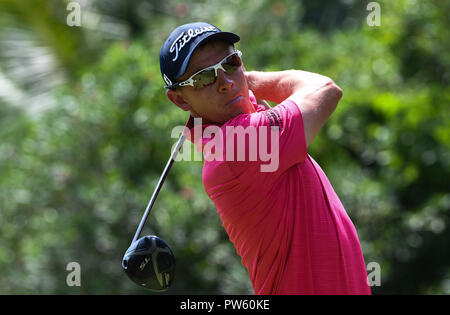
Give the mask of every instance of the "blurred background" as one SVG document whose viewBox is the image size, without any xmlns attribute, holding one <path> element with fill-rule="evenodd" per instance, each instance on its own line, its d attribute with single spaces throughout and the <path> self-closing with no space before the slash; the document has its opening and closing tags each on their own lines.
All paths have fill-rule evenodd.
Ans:
<svg viewBox="0 0 450 315">
<path fill-rule="evenodd" d="M 120 0 L 40 0 L 0 0 L 0 294 L 152 294 L 129 281 L 121 267 L 121 262 L 176 140 L 170 136 L 173 127 L 185 124 L 188 115 L 166 100 L 159 68 L 159 49 L 174 27 L 188 22 L 206 21 L 242 36 L 237 48 L 241 50 L 247 70 L 270 70 L 302 69 L 330 76 L 343 90 L 344 96 L 335 112 L 311 146 L 309 152 L 323 168 L 357 228 L 366 263 L 375 262 L 380 266 L 380 285 L 371 287 L 374 294 L 450 294 L 450 92 L 449 88 L 450 48 L 448 37 L 450 2 L 442 0 L 426 1 L 412 0 L 380 1 L 380 26 L 370 26 L 367 21 L 369 1 L 353 0 L 200 0 L 196 1 Z M 174 285 L 164 294 L 254 294 L 248 276 L 226 234 L 213 204 L 207 197 L 201 181 L 202 161 L 175 162 L 142 234 L 157 234 L 170 245 L 178 262 Z M 75 261 L 81 266 L 81 286 L 68 286 L 66 266 Z M 76 19 L 73 15 L 78 3 L 81 24 L 70 26 Z"/>
</svg>

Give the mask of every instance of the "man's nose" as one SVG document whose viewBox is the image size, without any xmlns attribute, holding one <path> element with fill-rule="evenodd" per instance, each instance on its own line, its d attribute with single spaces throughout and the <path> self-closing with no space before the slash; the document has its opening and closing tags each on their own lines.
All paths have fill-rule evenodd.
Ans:
<svg viewBox="0 0 450 315">
<path fill-rule="evenodd" d="M 234 80 L 229 77 L 223 70 L 219 69 L 218 70 L 217 75 L 217 79 L 218 89 L 220 93 L 225 93 L 232 89 L 235 83 Z"/>
</svg>

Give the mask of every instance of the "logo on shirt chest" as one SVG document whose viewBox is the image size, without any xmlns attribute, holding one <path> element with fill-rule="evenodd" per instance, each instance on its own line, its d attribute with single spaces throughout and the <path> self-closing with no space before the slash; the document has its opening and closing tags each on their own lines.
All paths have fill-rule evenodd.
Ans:
<svg viewBox="0 0 450 315">
<path fill-rule="evenodd" d="M 202 118 L 194 118 L 194 127 L 191 129 L 180 126 L 175 127 L 172 131 L 172 138 L 175 134 L 179 137 L 180 132 L 195 143 L 196 151 L 202 153 L 206 161 L 224 161 L 231 162 L 236 161 L 259 162 L 259 167 L 261 172 L 274 172 L 278 170 L 279 164 L 279 124 L 283 125 L 279 116 L 274 113 L 273 119 L 274 123 L 269 126 L 264 125 L 258 126 L 254 126 L 250 125 L 245 127 L 238 125 L 230 125 L 222 128 L 216 125 L 209 125 L 203 129 Z M 191 145 L 183 146 L 183 152 L 177 155 L 175 161 L 185 160 L 190 161 L 192 157 L 191 154 Z M 190 132 L 193 131 L 193 136 Z"/>
</svg>

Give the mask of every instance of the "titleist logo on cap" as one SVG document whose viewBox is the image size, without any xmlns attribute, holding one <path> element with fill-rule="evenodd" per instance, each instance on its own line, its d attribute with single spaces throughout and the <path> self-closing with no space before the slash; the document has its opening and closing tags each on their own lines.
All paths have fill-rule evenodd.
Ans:
<svg viewBox="0 0 450 315">
<path fill-rule="evenodd" d="M 189 29 L 186 34 L 183 32 L 178 36 L 170 47 L 170 51 L 171 53 L 175 53 L 175 57 L 171 61 L 176 61 L 178 57 L 178 52 L 193 38 L 203 33 L 212 31 L 214 32 L 218 32 L 218 28 L 211 26 L 207 27 L 203 27 L 195 29 Z"/>
</svg>

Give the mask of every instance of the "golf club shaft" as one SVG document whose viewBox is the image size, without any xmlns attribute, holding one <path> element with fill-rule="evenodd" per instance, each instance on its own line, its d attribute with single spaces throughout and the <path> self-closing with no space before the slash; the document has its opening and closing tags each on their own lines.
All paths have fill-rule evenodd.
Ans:
<svg viewBox="0 0 450 315">
<path fill-rule="evenodd" d="M 174 161 L 182 146 L 185 138 L 183 134 L 179 139 L 163 172 L 159 180 L 156 188 L 148 204 L 140 223 L 138 227 L 134 237 L 132 243 L 136 241 L 139 237 L 152 208 L 158 194 L 169 172 Z"/>
</svg>

